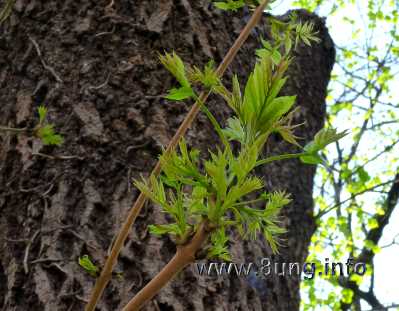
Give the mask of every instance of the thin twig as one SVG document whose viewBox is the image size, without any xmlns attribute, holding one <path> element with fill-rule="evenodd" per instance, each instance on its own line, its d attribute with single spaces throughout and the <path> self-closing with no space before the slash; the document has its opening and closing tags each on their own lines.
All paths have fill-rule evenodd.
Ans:
<svg viewBox="0 0 399 311">
<path fill-rule="evenodd" d="M 50 155 L 38 152 L 34 153 L 32 153 L 32 156 L 38 156 L 46 158 L 53 160 L 71 160 L 73 159 L 84 160 L 84 157 L 83 157 L 72 155 L 66 156 L 68 155 L 62 156 L 64 155 Z"/>
<path fill-rule="evenodd" d="M 58 83 L 63 83 L 63 80 L 60 78 L 52 67 L 48 65 L 47 64 L 42 57 L 42 54 L 39 46 L 37 42 L 30 36 L 28 36 L 30 41 L 31 41 L 34 46 L 39 57 L 44 68 L 51 73 Z"/>
<path fill-rule="evenodd" d="M 16 133 L 20 133 L 25 132 L 29 129 L 25 128 L 14 128 L 10 127 L 0 126 L 0 131 L 11 132 Z"/>
<path fill-rule="evenodd" d="M 40 230 L 37 230 L 29 241 L 26 247 L 24 256 L 23 265 L 25 274 L 28 274 L 29 272 L 28 259 L 31 246 L 36 238 L 40 232 L 42 230 L 38 229 Z"/>
<path fill-rule="evenodd" d="M 89 301 L 85 308 L 85 311 L 94 311 L 98 301 L 112 276 L 112 271 L 117 262 L 118 257 L 128 235 L 131 227 L 134 223 L 143 206 L 146 201 L 146 196 L 141 192 L 132 208 L 130 210 L 118 234 L 110 255 L 107 259 L 100 275 L 97 280 Z M 226 55 L 216 71 L 219 77 L 222 77 L 227 68 L 235 57 L 237 53 L 250 34 L 252 30 L 258 23 L 263 14 L 263 12 L 270 0 L 264 0 L 258 7 L 244 28 L 235 42 Z M 204 92 L 200 94 L 199 98 L 189 112 L 172 139 L 165 152 L 166 154 L 174 150 L 176 146 L 189 128 L 200 110 L 201 106 L 201 103 L 205 103 L 209 95 L 209 92 Z M 159 176 L 161 169 L 161 165 L 159 160 L 152 173 L 153 176 Z"/>
<path fill-rule="evenodd" d="M 87 90 L 96 90 L 100 89 L 104 87 L 108 84 L 111 74 L 112 73 L 108 73 L 106 80 L 101 84 L 97 86 L 91 86 L 87 87 Z"/>
<path fill-rule="evenodd" d="M 325 215 L 329 213 L 331 211 L 347 202 L 352 200 L 358 196 L 371 191 L 375 190 L 375 189 L 392 183 L 396 183 L 399 182 L 399 180 L 390 180 L 376 185 L 372 187 L 366 189 L 357 193 L 352 194 L 350 197 L 333 205 L 332 206 L 320 211 L 315 217 L 316 218 L 320 218 Z"/>
<path fill-rule="evenodd" d="M 98 37 L 110 34 L 113 34 L 115 32 L 115 28 L 116 28 L 114 24 L 113 27 L 111 31 L 106 31 L 98 33 L 93 37 L 97 37 L 96 38 Z"/>
<path fill-rule="evenodd" d="M 95 250 L 98 250 L 98 247 L 95 246 L 88 242 L 85 238 L 80 235 L 75 231 L 71 229 L 67 229 L 68 233 L 69 232 L 77 238 L 84 242 L 88 246 Z"/>
<path fill-rule="evenodd" d="M 114 0 L 111 0 L 109 4 L 105 7 L 105 10 L 109 10 L 113 9 L 114 4 Z"/>
<path fill-rule="evenodd" d="M 30 261 L 31 264 L 43 263 L 52 262 L 60 262 L 64 261 L 64 259 L 48 258 L 41 258 L 34 260 Z"/>
</svg>

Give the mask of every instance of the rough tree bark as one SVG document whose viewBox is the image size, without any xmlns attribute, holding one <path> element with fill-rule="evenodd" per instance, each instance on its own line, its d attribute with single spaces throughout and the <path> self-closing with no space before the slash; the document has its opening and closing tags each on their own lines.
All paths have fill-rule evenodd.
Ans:
<svg viewBox="0 0 399 311">
<path fill-rule="evenodd" d="M 242 13 L 226 14 L 212 8 L 209 1 L 170 0 L 151 1 L 45 1 L 16 0 L 12 15 L 0 28 L 0 124 L 16 127 L 32 126 L 37 120 L 36 109 L 42 103 L 48 107 L 50 119 L 65 137 L 65 143 L 59 148 L 44 147 L 27 137 L 0 133 L 0 310 L 82 310 L 95 280 L 78 266 L 78 257 L 87 254 L 101 267 L 111 241 L 137 194 L 130 180 L 149 173 L 162 147 L 166 144 L 188 110 L 188 104 L 166 103 L 162 96 L 175 81 L 158 63 L 157 52 L 174 49 L 186 61 L 202 66 L 210 57 L 219 62 L 246 22 Z M 174 282 L 165 288 L 145 309 L 153 310 L 299 310 L 299 277 L 272 277 L 265 279 L 228 277 L 218 278 L 198 276 L 193 269 L 188 269 Z M 293 203 L 283 211 L 288 232 L 280 256 L 271 256 L 270 250 L 262 240 L 252 243 L 237 242 L 232 245 L 235 262 L 248 262 L 268 256 L 279 262 L 303 262 L 307 254 L 307 247 L 314 229 L 312 191 L 315 168 L 292 160 L 269 165 L 260 171 L 269 189 L 287 189 L 292 195 Z M 99 306 L 99 310 L 117 310 L 169 260 L 174 251 L 173 242 L 148 235 L 147 224 L 162 221 L 163 217 L 159 210 L 147 205 L 132 230 L 116 270 L 122 273 L 122 280 L 114 276 Z M 301 108 L 296 117 L 297 122 L 307 122 L 296 132 L 307 142 L 324 123 L 326 89 L 334 59 L 334 47 L 322 20 L 314 15 L 300 10 L 301 18 L 315 21 L 322 42 L 311 48 L 300 47 L 290 73 L 291 79 L 284 92 L 298 95 L 298 104 Z M 204 151 L 217 140 L 205 116 L 200 115 L 187 138 L 189 142 Z M 254 50 L 258 45 L 255 34 L 249 40 L 234 63 L 233 69 L 244 79 L 254 63 Z M 219 120 L 226 120 L 230 109 L 214 98 L 207 103 Z M 267 153 L 295 151 L 277 137 L 273 137 Z M 264 32 L 266 27 L 260 26 L 256 32 Z"/>
</svg>

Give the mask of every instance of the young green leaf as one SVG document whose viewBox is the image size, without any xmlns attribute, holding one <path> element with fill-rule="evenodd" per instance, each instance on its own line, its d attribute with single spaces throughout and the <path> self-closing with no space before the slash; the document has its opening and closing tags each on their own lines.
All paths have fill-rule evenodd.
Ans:
<svg viewBox="0 0 399 311">
<path fill-rule="evenodd" d="M 78 262 L 81 267 L 88 273 L 92 276 L 96 278 L 99 271 L 99 268 L 91 261 L 88 255 L 84 255 L 83 257 L 79 257 Z"/>
<path fill-rule="evenodd" d="M 55 132 L 54 127 L 54 125 L 50 124 L 46 124 L 46 125 L 39 127 L 37 131 L 37 135 L 42 141 L 44 145 L 55 145 L 60 146 L 63 142 L 63 137 Z"/>
<path fill-rule="evenodd" d="M 321 129 L 315 136 L 313 141 L 307 144 L 304 148 L 304 153 L 306 153 L 299 158 L 303 163 L 310 164 L 319 164 L 323 163 L 323 159 L 318 155 L 318 152 L 325 148 L 328 145 L 337 141 L 347 135 L 346 131 L 338 133 L 336 129 Z"/>
<path fill-rule="evenodd" d="M 211 242 L 212 246 L 211 247 L 208 251 L 208 253 L 207 257 L 210 258 L 218 258 L 222 260 L 229 261 L 231 261 L 231 257 L 227 246 L 228 238 L 225 232 L 225 228 L 222 227 L 211 234 Z"/>
<path fill-rule="evenodd" d="M 207 184 L 206 177 L 199 172 L 198 166 L 199 150 L 193 149 L 189 152 L 186 144 L 184 139 L 182 139 L 179 144 L 180 155 L 175 151 L 165 153 L 160 157 L 160 161 L 162 166 L 162 171 L 165 175 L 166 179 L 166 183 L 170 186 L 173 184 L 179 183 L 187 185 L 197 185 L 195 184 L 205 185 Z"/>
<path fill-rule="evenodd" d="M 244 124 L 252 124 L 256 127 L 258 123 L 258 118 L 265 106 L 266 101 L 271 82 L 272 72 L 272 63 L 270 58 L 264 57 L 256 64 L 253 72 L 251 73 L 245 88 L 245 92 L 244 97 L 241 114 L 239 117 L 241 118 Z"/>
<path fill-rule="evenodd" d="M 266 106 L 264 110 L 259 117 L 259 130 L 263 133 L 274 131 L 274 125 L 291 109 L 295 102 L 297 96 L 281 96 L 283 97 L 278 97 L 274 99 Z"/>
<path fill-rule="evenodd" d="M 172 224 L 154 225 L 150 225 L 148 226 L 149 230 L 150 233 L 160 236 L 166 234 L 179 235 L 180 233 L 180 231 L 178 225 L 175 223 L 170 223 Z"/>
<path fill-rule="evenodd" d="M 253 192 L 262 188 L 263 184 L 262 180 L 256 177 L 247 177 L 242 183 L 232 186 L 227 195 L 223 205 L 222 210 L 224 211 L 230 208 L 242 198 L 246 195 L 247 195 Z"/>
<path fill-rule="evenodd" d="M 227 121 L 228 126 L 224 129 L 223 128 L 223 132 L 228 139 L 231 140 L 235 140 L 243 144 L 245 143 L 245 137 L 246 139 L 245 131 L 239 119 L 235 117 L 231 118 L 230 117 Z"/>
<path fill-rule="evenodd" d="M 315 165 L 324 163 L 323 162 L 323 159 L 316 153 L 317 154 L 305 154 L 300 156 L 300 160 L 304 163 L 307 164 L 311 164 Z"/>
<path fill-rule="evenodd" d="M 39 124 L 43 124 L 43 123 L 45 120 L 47 113 L 47 109 L 44 105 L 40 105 L 38 108 L 39 120 Z"/>
<path fill-rule="evenodd" d="M 195 94 L 192 88 L 190 87 L 181 87 L 177 89 L 175 88 L 171 89 L 167 95 L 164 97 L 167 99 L 177 101 L 181 101 L 190 98 L 195 97 Z"/>
<path fill-rule="evenodd" d="M 224 200 L 226 195 L 227 187 L 226 169 L 228 164 L 228 161 L 226 157 L 226 153 L 224 153 L 219 150 L 217 154 L 211 152 L 211 160 L 205 162 L 205 172 L 209 175 L 211 179 L 212 185 L 216 191 L 217 195 L 219 199 Z"/>
<path fill-rule="evenodd" d="M 280 134 L 285 141 L 292 144 L 297 146 L 300 147 L 299 142 L 298 144 L 297 139 L 300 137 L 295 136 L 292 130 L 292 127 L 286 126 L 279 126 L 275 128 L 275 131 Z"/>
<path fill-rule="evenodd" d="M 186 75 L 186 72 L 184 64 L 180 57 L 174 52 L 171 53 L 173 54 L 167 53 L 164 54 L 166 55 L 160 55 L 159 58 L 161 62 L 165 67 L 165 68 L 171 72 L 171 73 L 181 85 L 182 86 L 187 88 L 191 88 L 190 82 L 189 81 Z"/>
<path fill-rule="evenodd" d="M 242 0 L 228 0 L 225 2 L 220 2 L 222 1 L 216 2 L 214 2 L 215 7 L 220 8 L 218 9 L 229 11 L 227 10 L 236 11 L 244 6 L 245 6 L 245 2 Z"/>
<path fill-rule="evenodd" d="M 215 64 L 213 60 L 210 60 L 206 65 L 203 72 L 198 67 L 194 66 L 194 67 L 188 70 L 188 76 L 189 80 L 193 83 L 201 83 L 206 88 L 210 90 L 211 89 L 220 84 L 220 80 L 217 73 L 215 69 Z"/>
<path fill-rule="evenodd" d="M 287 231 L 281 226 L 278 216 L 282 207 L 286 205 L 290 202 L 289 196 L 284 192 L 275 192 L 270 194 L 263 194 L 259 197 L 267 202 L 266 206 L 264 210 L 257 209 L 246 206 L 237 205 L 232 209 L 237 211 L 234 213 L 236 220 L 242 223 L 245 228 L 242 232 L 244 238 L 256 239 L 259 233 L 263 233 L 264 237 L 269 244 L 273 252 L 278 252 L 278 243 L 277 236 Z"/>
<path fill-rule="evenodd" d="M 253 169 L 256 165 L 256 162 L 258 158 L 260 149 L 255 145 L 257 144 L 252 144 L 241 149 L 239 155 L 235 158 L 230 159 L 229 165 L 231 169 L 231 171 L 237 179 L 237 183 L 240 184 L 248 175 Z"/>
<path fill-rule="evenodd" d="M 313 41 L 314 42 L 319 43 L 321 40 L 316 36 L 318 32 L 314 30 L 314 24 L 308 21 L 304 23 L 300 22 L 296 24 L 295 32 L 296 34 L 295 44 L 295 48 L 297 48 L 299 41 L 303 41 L 306 45 L 311 46 L 311 42 Z"/>
<path fill-rule="evenodd" d="M 342 138 L 348 134 L 347 131 L 345 131 L 338 133 L 336 129 L 322 129 L 314 136 L 314 140 L 306 145 L 303 150 L 307 153 L 312 154 L 322 150 L 323 149 L 328 145 L 337 141 Z"/>
</svg>

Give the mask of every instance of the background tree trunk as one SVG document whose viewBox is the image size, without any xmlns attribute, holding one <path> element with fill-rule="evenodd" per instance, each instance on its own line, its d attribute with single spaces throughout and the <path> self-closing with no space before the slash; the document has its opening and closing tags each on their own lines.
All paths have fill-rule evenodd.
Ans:
<svg viewBox="0 0 399 311">
<path fill-rule="evenodd" d="M 88 253 L 100 267 L 104 262 L 110 243 L 138 193 L 132 186 L 132 179 L 149 173 L 155 163 L 162 146 L 166 145 L 188 110 L 188 104 L 166 102 L 162 96 L 174 81 L 158 61 L 156 53 L 174 50 L 187 62 L 203 66 L 211 57 L 218 63 L 244 26 L 247 17 L 242 14 L 227 14 L 211 8 L 210 1 L 168 0 L 132 1 L 53 1 L 17 0 L 12 15 L 0 28 L 0 124 L 16 127 L 33 126 L 38 118 L 36 110 L 41 103 L 48 107 L 50 120 L 66 139 L 61 147 L 44 147 L 28 137 L 0 133 L 0 310 L 52 310 L 82 310 L 95 280 L 78 266 L 78 257 Z M 270 277 L 266 279 L 227 277 L 199 277 L 192 266 L 147 305 L 146 310 L 297 310 L 299 306 L 299 277 Z M 238 241 L 232 245 L 234 262 L 250 262 L 265 257 L 281 262 L 303 262 L 307 255 L 307 248 L 314 229 L 312 191 L 315 168 L 292 160 L 269 165 L 260 171 L 269 189 L 285 189 L 292 194 L 293 203 L 283 211 L 288 232 L 279 256 L 272 256 L 269 247 L 261 240 L 243 243 Z M 121 278 L 114 277 L 99 306 L 99 310 L 117 310 L 160 270 L 174 252 L 174 245 L 168 238 L 160 239 L 149 234 L 146 225 L 163 220 L 164 215 L 148 203 L 132 230 L 116 270 L 121 273 Z M 296 132 L 307 142 L 324 123 L 326 89 L 334 59 L 334 47 L 321 18 L 300 10 L 300 18 L 313 20 L 317 26 L 322 42 L 311 48 L 300 47 L 290 71 L 291 80 L 285 90 L 286 94 L 298 94 L 298 103 L 301 108 L 296 117 L 297 122 L 307 122 Z M 186 139 L 205 153 L 217 140 L 205 116 L 200 115 Z M 234 64 L 233 69 L 244 79 L 254 63 L 254 50 L 259 45 L 254 34 L 244 46 Z M 208 104 L 219 120 L 226 120 L 230 112 L 226 105 L 212 97 Z M 267 153 L 291 152 L 295 149 L 274 136 Z M 262 26 L 255 31 L 263 34 L 266 28 Z"/>
</svg>

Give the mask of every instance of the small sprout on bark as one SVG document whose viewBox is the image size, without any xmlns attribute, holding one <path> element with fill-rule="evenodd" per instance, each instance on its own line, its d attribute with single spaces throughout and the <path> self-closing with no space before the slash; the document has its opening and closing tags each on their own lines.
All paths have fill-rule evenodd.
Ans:
<svg viewBox="0 0 399 311">
<path fill-rule="evenodd" d="M 35 127 L 34 132 L 37 137 L 41 139 L 44 145 L 55 145 L 60 146 L 63 142 L 63 137 L 55 132 L 53 124 L 45 124 L 46 120 L 47 112 L 47 108 L 42 105 L 38 107 L 39 121 L 38 125 Z"/>
<path fill-rule="evenodd" d="M 43 143 L 45 145 L 55 145 L 60 146 L 63 142 L 63 137 L 59 134 L 56 133 L 54 129 L 54 124 L 46 123 L 47 109 L 45 106 L 41 105 L 37 109 L 39 117 L 39 121 L 37 125 L 33 128 L 16 128 L 6 127 L 0 126 L 0 131 L 4 131 L 18 134 L 22 133 L 26 133 L 31 136 L 39 138 Z"/>
<path fill-rule="evenodd" d="M 80 257 L 78 261 L 79 265 L 88 273 L 93 277 L 97 277 L 98 275 L 99 269 L 91 260 L 88 255 L 83 255 L 85 256 Z"/>
<path fill-rule="evenodd" d="M 44 123 L 47 113 L 47 108 L 44 106 L 42 105 L 38 107 L 39 123 L 39 125 L 42 125 Z"/>
</svg>

